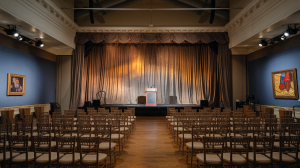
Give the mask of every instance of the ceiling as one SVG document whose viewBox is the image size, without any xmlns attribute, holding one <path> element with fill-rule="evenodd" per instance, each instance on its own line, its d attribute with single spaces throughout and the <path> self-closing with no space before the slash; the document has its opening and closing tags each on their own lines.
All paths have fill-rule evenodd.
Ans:
<svg viewBox="0 0 300 168">
<path fill-rule="evenodd" d="M 75 10 L 74 13 L 75 22 L 80 26 L 148 26 L 151 21 L 151 14 L 152 16 L 152 21 L 153 25 L 157 27 L 164 26 L 223 26 L 227 24 L 229 20 L 229 10 L 217 10 L 215 15 L 215 19 L 213 24 L 209 24 L 210 11 L 141 11 L 94 11 L 95 24 L 91 24 L 88 10 Z M 210 7 L 211 3 L 211 0 L 94 0 L 93 7 L 106 8 L 195 8 Z M 85 8 L 89 6 L 88 0 L 75 0 L 74 4 L 75 8 Z M 221 8 L 229 8 L 229 0 L 216 0 L 216 7 Z"/>
<path fill-rule="evenodd" d="M 152 21 L 155 27 L 164 26 L 185 27 L 183 26 L 189 27 L 222 26 L 226 25 L 229 20 L 229 12 L 225 11 L 226 14 L 222 15 L 216 15 L 214 24 L 212 25 L 208 24 L 209 11 L 202 11 L 202 13 L 198 11 L 156 11 L 151 13 L 150 11 L 104 11 L 96 11 L 95 16 L 95 24 L 91 24 L 88 16 L 87 11 L 76 11 L 74 13 L 74 19 L 79 26 L 94 26 L 98 27 L 103 26 L 124 26 L 148 26 L 151 21 L 151 15 L 153 16 Z M 56 55 L 70 55 L 72 50 L 73 49 L 59 41 L 26 23 L 1 10 L 0 11 L 0 25 L 4 27 L 9 24 L 12 25 L 17 25 L 20 34 L 32 39 L 41 38 L 45 45 L 42 49 L 47 51 Z M 256 51 L 263 48 L 258 46 L 259 43 L 262 38 L 271 39 L 281 34 L 286 30 L 287 24 L 299 23 L 300 11 L 298 11 L 293 14 L 272 25 L 269 29 L 264 30 L 234 47 L 233 49 L 238 48 L 247 49 L 249 53 Z M 94 0 L 95 5 L 104 5 L 101 7 L 114 7 L 147 8 L 151 8 L 151 0 Z M 203 6 L 206 0 L 157 0 L 153 0 L 152 8 L 157 8 L 200 7 L 199 4 Z M 76 8 L 86 7 L 86 2 L 89 0 L 67 0 L 72 2 Z M 218 7 L 227 8 L 232 0 L 216 0 Z M 105 24 L 97 20 L 98 15 L 103 17 Z M 199 24 L 200 17 L 204 17 L 205 22 Z M 4 30 L 0 32 L 5 34 Z M 209 4 L 211 0 L 207 0 Z"/>
<path fill-rule="evenodd" d="M 47 51 L 56 55 L 60 55 L 64 53 L 71 53 L 72 49 L 66 45 L 43 32 L 28 24 L 7 13 L 0 9 L 0 26 L 4 27 L 8 27 L 5 25 L 17 25 L 18 32 L 22 35 L 34 40 L 39 37 L 45 45 L 42 49 Z M 3 34 L 7 34 L 3 31 L 0 31 Z M 13 38 L 15 37 L 11 36 L 9 36 Z"/>
</svg>

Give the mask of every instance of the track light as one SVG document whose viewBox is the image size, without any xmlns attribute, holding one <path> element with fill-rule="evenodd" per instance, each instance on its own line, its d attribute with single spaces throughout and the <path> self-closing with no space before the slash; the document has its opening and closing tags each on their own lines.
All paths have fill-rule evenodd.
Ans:
<svg viewBox="0 0 300 168">
<path fill-rule="evenodd" d="M 41 47 L 45 46 L 44 45 L 41 40 L 37 40 L 35 44 L 35 46 Z"/>
<path fill-rule="evenodd" d="M 280 39 L 283 41 L 287 38 L 286 37 L 285 35 L 282 35 Z"/>
<path fill-rule="evenodd" d="M 297 34 L 298 30 L 298 28 L 296 28 L 296 24 L 294 30 L 292 27 L 288 26 L 288 29 L 284 32 L 284 36 L 288 37 L 288 36 L 292 35 Z"/>
<path fill-rule="evenodd" d="M 275 44 L 276 40 L 275 39 L 271 39 L 268 43 L 271 45 Z"/>
<path fill-rule="evenodd" d="M 12 26 L 8 25 L 9 28 L 7 30 L 5 27 L 4 31 L 5 31 L 7 35 L 13 35 L 14 37 L 18 37 L 19 35 L 19 34 L 16 29 L 16 26 Z"/>
<path fill-rule="evenodd" d="M 28 44 L 32 45 L 33 43 L 31 39 L 27 39 Z"/>
<path fill-rule="evenodd" d="M 259 44 L 260 47 L 265 46 L 269 45 L 268 44 L 268 42 L 264 39 L 263 38 Z"/>
<path fill-rule="evenodd" d="M 20 41 L 23 41 L 25 38 L 22 36 L 20 35 L 16 38 Z"/>
</svg>

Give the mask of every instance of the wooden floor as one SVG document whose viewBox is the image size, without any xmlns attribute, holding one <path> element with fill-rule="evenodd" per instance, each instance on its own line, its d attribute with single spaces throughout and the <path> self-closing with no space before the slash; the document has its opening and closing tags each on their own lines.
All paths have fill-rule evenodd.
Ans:
<svg viewBox="0 0 300 168">
<path fill-rule="evenodd" d="M 136 125 L 134 129 L 124 147 L 123 155 L 117 157 L 117 163 L 112 167 L 119 168 L 185 168 L 189 167 L 185 159 L 185 155 L 183 156 L 181 152 L 179 152 L 178 146 L 174 140 L 169 130 L 168 130 L 165 117 L 137 117 Z"/>
</svg>

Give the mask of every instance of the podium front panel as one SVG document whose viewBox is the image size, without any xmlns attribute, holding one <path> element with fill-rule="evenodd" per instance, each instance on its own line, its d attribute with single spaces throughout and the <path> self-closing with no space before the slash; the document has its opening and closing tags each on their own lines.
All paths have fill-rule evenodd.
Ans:
<svg viewBox="0 0 300 168">
<path fill-rule="evenodd" d="M 155 100 L 155 93 L 147 93 L 147 104 L 152 104 L 156 103 Z"/>
</svg>

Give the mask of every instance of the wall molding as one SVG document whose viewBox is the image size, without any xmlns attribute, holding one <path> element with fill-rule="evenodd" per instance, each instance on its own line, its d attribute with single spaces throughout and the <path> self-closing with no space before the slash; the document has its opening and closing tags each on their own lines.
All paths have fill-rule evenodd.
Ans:
<svg viewBox="0 0 300 168">
<path fill-rule="evenodd" d="M 98 33 L 96 32 L 115 33 L 161 33 L 187 33 L 192 32 L 190 33 L 199 32 L 226 32 L 226 29 L 222 26 L 218 26 L 220 27 L 80 27 L 78 28 L 78 32 L 92 32 Z"/>
</svg>

